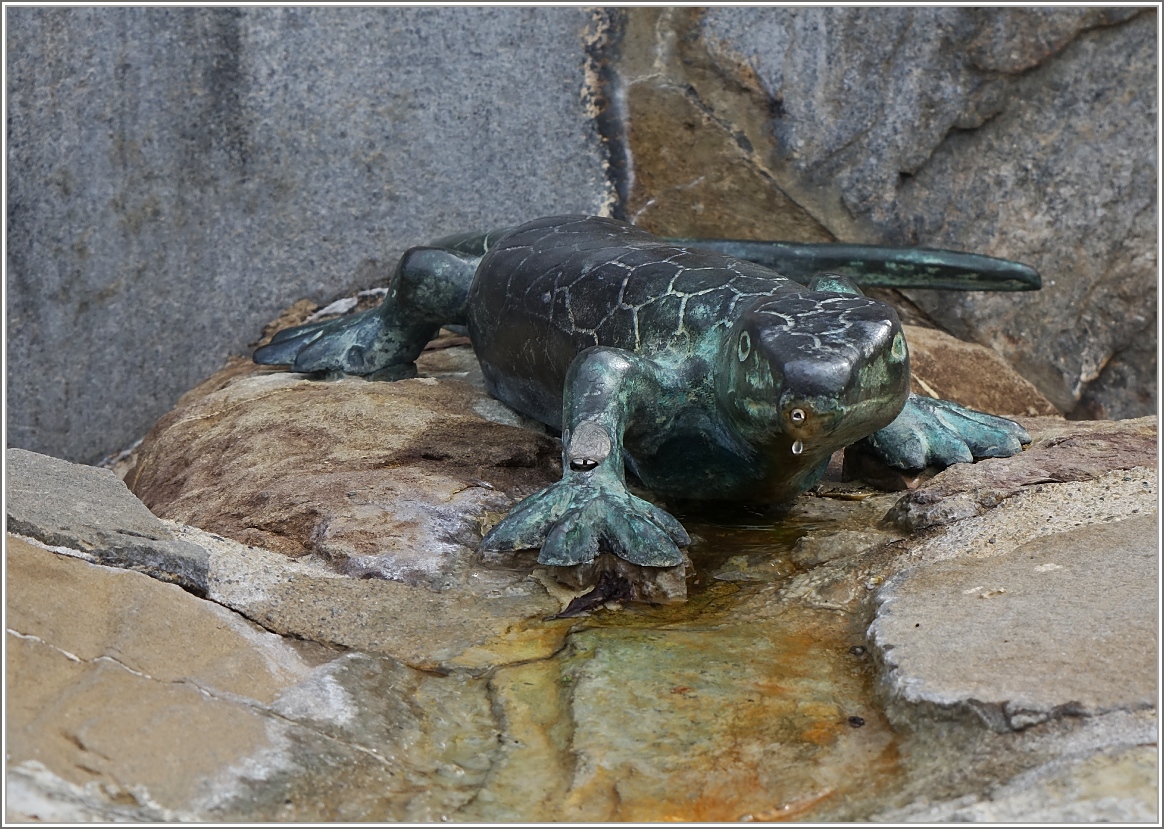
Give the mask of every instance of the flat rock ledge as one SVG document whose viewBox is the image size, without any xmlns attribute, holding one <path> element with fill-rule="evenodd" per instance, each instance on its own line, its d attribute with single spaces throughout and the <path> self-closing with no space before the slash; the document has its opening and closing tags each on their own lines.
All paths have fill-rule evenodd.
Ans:
<svg viewBox="0 0 1164 829">
<path fill-rule="evenodd" d="M 892 706 L 921 708 L 928 714 L 970 712 L 995 731 L 1020 730 L 1053 718 L 1095 716 L 1113 711 L 1150 710 L 1157 698 L 1158 517 L 1153 508 L 1156 493 L 1142 486 L 1155 471 L 1137 470 L 1133 474 L 1104 477 L 1077 493 L 1083 498 L 1106 497 L 1117 501 L 1120 517 L 1073 527 L 1016 543 L 1019 532 L 1004 510 L 991 516 L 983 548 L 967 556 L 923 566 L 894 579 L 879 595 L 880 606 L 869 637 L 882 664 L 883 679 Z M 1062 526 L 1050 508 L 1047 523 Z"/>
<path fill-rule="evenodd" d="M 203 548 L 177 539 L 170 529 L 135 497 L 114 473 L 15 448 L 7 450 L 7 532 L 38 540 L 51 547 L 58 547 L 97 563 L 136 570 L 204 596 L 208 589 L 208 554 Z"/>
<path fill-rule="evenodd" d="M 992 787 L 986 792 L 934 803 L 925 802 L 873 816 L 873 820 L 880 823 L 1044 823 L 1049 824 L 1094 823 L 1154 823 L 1157 819 L 1156 785 L 1158 752 L 1154 745 L 1125 745 L 1062 757 L 1023 773 L 1005 784 Z"/>
<path fill-rule="evenodd" d="M 1110 471 L 1154 466 L 1157 452 L 1157 422 L 1155 417 L 1118 421 L 1069 421 L 1054 417 L 1020 418 L 1034 441 L 1021 455 L 1003 459 L 986 459 L 973 464 L 957 464 L 940 473 L 902 498 L 886 518 L 901 529 L 910 532 L 951 523 L 982 514 L 1019 492 L 1036 485 L 1091 480 Z"/>
</svg>

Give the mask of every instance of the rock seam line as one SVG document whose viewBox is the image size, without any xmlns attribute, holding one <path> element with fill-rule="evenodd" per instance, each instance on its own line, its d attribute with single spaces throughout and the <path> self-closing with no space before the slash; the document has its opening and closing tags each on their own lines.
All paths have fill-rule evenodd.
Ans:
<svg viewBox="0 0 1164 829">
<path fill-rule="evenodd" d="M 215 692 L 189 678 L 163 680 L 132 668 L 114 657 L 105 654 L 89 659 L 83 659 L 35 635 L 23 633 L 11 628 L 6 628 L 7 633 L 21 639 L 33 641 L 59 653 L 69 660 L 79 664 L 90 665 L 103 661 L 111 663 L 138 677 L 164 685 L 177 685 L 191 687 L 205 697 L 218 702 L 246 707 L 259 714 L 311 732 L 328 740 L 364 753 L 374 758 L 385 767 L 390 775 L 395 776 L 397 771 L 389 758 L 382 755 L 373 748 L 344 740 L 319 728 L 283 715 L 251 698 L 227 692 Z"/>
</svg>

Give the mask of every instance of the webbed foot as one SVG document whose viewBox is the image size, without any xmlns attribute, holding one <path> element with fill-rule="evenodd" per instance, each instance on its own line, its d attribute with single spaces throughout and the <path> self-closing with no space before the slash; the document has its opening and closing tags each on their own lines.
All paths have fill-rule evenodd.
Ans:
<svg viewBox="0 0 1164 829">
<path fill-rule="evenodd" d="M 948 401 L 911 395 L 900 415 L 888 426 L 864 439 L 858 444 L 889 465 L 899 469 L 916 470 L 930 465 L 944 467 L 957 463 L 969 463 L 979 459 L 1012 456 L 1022 451 L 1022 446 L 1031 443 L 1030 436 L 1022 426 L 1008 419 L 978 412 Z"/>
<path fill-rule="evenodd" d="M 523 500 L 484 537 L 481 548 L 485 553 L 540 548 L 539 564 L 568 567 L 593 561 L 603 550 L 633 564 L 654 567 L 673 567 L 685 562 L 679 547 L 690 543 L 690 538 L 679 522 L 663 510 L 629 493 L 615 474 L 601 468 L 584 472 L 568 470 L 562 480 Z"/>
<path fill-rule="evenodd" d="M 386 323 L 384 310 L 380 307 L 328 321 L 305 324 L 278 332 L 268 345 L 257 348 L 252 358 L 260 365 L 288 365 L 291 371 L 306 373 L 335 373 L 369 376 L 379 379 L 392 380 L 415 376 L 414 360 L 437 327 L 430 324 L 405 328 Z"/>
<path fill-rule="evenodd" d="M 306 324 L 278 332 L 269 344 L 254 351 L 254 362 L 264 365 L 287 365 L 295 372 L 332 374 L 339 372 L 385 380 L 393 380 L 416 376 L 415 360 L 443 323 L 465 322 L 468 290 L 481 257 L 446 249 L 419 247 L 407 250 L 397 265 L 388 294 L 377 308 L 333 320 Z"/>
</svg>

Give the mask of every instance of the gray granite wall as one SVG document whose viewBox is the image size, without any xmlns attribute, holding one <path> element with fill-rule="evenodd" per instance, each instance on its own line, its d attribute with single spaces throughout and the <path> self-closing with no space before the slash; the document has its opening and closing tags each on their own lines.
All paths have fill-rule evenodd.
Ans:
<svg viewBox="0 0 1164 829">
<path fill-rule="evenodd" d="M 298 297 L 324 300 L 345 289 L 381 280 L 403 249 L 438 235 L 562 212 L 598 212 L 608 199 L 602 146 L 583 108 L 584 37 L 591 18 L 579 9 L 332 9 L 8 8 L 8 438 L 9 444 L 89 463 L 141 436 L 185 391 L 220 367 L 229 353 L 243 353 L 264 322 Z"/>
</svg>

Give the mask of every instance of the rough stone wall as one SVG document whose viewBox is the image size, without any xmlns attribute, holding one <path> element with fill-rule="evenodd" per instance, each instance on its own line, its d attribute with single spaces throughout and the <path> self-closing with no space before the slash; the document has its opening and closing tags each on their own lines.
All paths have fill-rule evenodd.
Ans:
<svg viewBox="0 0 1164 829">
<path fill-rule="evenodd" d="M 184 392 L 245 348 L 277 310 L 304 296 L 320 301 L 382 281 L 402 249 L 436 235 L 563 212 L 611 212 L 667 234 L 854 241 L 952 247 L 1020 259 L 1043 272 L 1040 294 L 977 295 L 919 292 L 889 297 L 911 317 L 994 348 L 1072 417 L 1128 417 L 1156 407 L 1156 17 L 1153 9 L 1020 8 L 722 8 L 631 8 L 590 13 L 577 9 L 9 9 L 8 20 L 8 443 L 81 461 L 93 461 L 142 435 Z"/>
<path fill-rule="evenodd" d="M 627 216 L 653 231 L 679 236 L 717 235 L 949 247 L 1016 259 L 1035 266 L 1045 279 L 1038 294 L 975 294 L 919 291 L 891 298 L 953 334 L 995 348 L 1064 412 L 1074 417 L 1131 417 L 1156 410 L 1156 211 L 1157 77 L 1156 15 L 1152 9 L 1084 8 L 718 8 L 708 9 L 632 9 L 618 19 L 616 91 L 608 97 L 620 103 L 628 158 L 621 183 Z"/>
<path fill-rule="evenodd" d="M 584 37 L 592 19 L 580 9 L 326 9 L 21 8 L 8 10 L 8 443 L 89 463 L 143 435 L 180 395 L 241 352 L 280 308 L 303 296 L 325 301 L 345 289 L 382 282 L 402 250 L 438 235 L 565 212 L 599 212 L 608 201 L 603 147 L 583 106 L 585 75 Z"/>
</svg>

